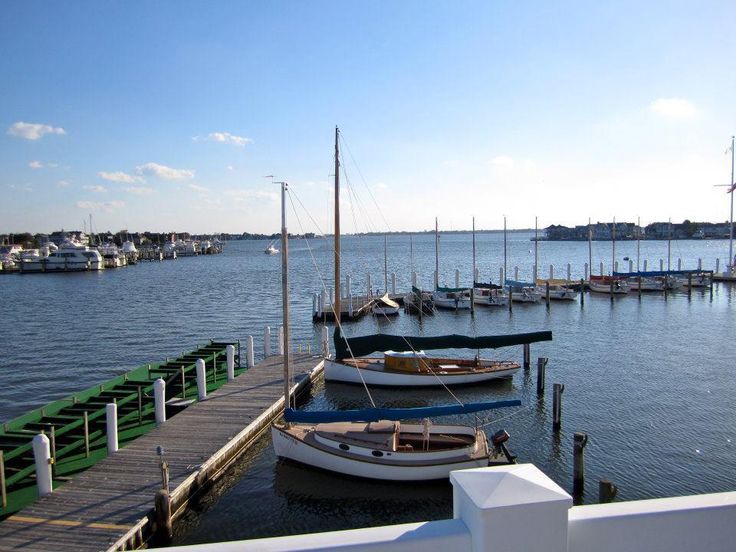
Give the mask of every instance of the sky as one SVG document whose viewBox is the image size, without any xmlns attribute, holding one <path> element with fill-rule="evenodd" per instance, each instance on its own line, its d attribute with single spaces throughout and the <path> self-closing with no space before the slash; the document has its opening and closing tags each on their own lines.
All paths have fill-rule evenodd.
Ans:
<svg viewBox="0 0 736 552">
<path fill-rule="evenodd" d="M 481 229 L 518 228 L 556 224 L 573 225 L 599 221 L 725 221 L 729 219 L 730 141 L 736 130 L 736 72 L 734 68 L 736 5 L 734 1 L 669 2 L 359 1 L 217 1 L 43 2 L 29 0 L 0 2 L 0 233 L 84 229 L 92 214 L 94 231 L 278 232 L 280 228 L 279 180 L 290 183 L 289 231 L 332 232 L 335 126 L 342 133 L 341 207 L 343 232 L 433 229 L 436 216 L 441 229 L 470 229 L 472 216 Z"/>
</svg>

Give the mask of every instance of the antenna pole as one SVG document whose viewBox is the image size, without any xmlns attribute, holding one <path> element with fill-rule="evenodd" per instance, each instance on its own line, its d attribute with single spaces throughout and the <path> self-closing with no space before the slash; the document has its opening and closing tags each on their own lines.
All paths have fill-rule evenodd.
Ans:
<svg viewBox="0 0 736 552">
<path fill-rule="evenodd" d="M 335 249 L 334 266 L 334 290 L 335 294 L 334 301 L 334 311 L 336 326 L 339 327 L 341 319 L 340 270 L 340 225 L 339 202 L 339 173 L 340 169 L 339 160 L 339 130 L 336 125 L 335 132 L 335 187 L 335 204 L 334 227 L 334 245 Z"/>
<path fill-rule="evenodd" d="M 290 394 L 289 363 L 290 359 L 289 342 L 289 309 L 288 286 L 288 234 L 286 224 L 286 197 L 287 182 L 281 182 L 281 216 L 282 220 L 281 237 L 282 259 L 282 296 L 283 324 L 283 346 L 284 392 L 284 409 L 291 407 Z"/>
</svg>

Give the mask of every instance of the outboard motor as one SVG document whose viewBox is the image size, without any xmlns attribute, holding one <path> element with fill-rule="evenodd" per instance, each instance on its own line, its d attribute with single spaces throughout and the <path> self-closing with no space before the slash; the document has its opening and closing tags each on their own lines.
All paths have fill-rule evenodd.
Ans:
<svg viewBox="0 0 736 552">
<path fill-rule="evenodd" d="M 497 453 L 503 453 L 507 460 L 509 464 L 515 464 L 516 456 L 512 455 L 506 446 L 505 443 L 509 440 L 510 436 L 508 432 L 502 429 L 498 431 L 492 436 L 491 441 Z"/>
</svg>

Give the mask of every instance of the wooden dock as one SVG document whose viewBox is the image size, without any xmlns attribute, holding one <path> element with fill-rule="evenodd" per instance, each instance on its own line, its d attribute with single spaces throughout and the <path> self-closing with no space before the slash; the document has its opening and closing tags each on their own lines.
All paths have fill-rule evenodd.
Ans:
<svg viewBox="0 0 736 552">
<path fill-rule="evenodd" d="M 156 447 L 163 447 L 165 459 L 169 466 L 171 504 L 174 517 L 181 513 L 190 498 L 214 479 L 258 437 L 283 410 L 282 356 L 271 356 L 168 421 L 97 464 L 50 494 L 0 523 L 0 550 L 49 551 L 70 551 L 129 550 L 141 547 L 153 535 L 154 496 L 162 486 L 161 466 Z M 296 383 L 292 392 L 301 392 L 320 374 L 323 366 L 321 358 L 297 353 L 293 356 L 292 369 Z"/>
</svg>

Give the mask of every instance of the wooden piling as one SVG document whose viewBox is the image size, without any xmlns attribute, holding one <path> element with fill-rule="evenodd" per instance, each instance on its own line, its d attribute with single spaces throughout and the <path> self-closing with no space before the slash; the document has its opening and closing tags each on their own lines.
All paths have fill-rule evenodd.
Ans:
<svg viewBox="0 0 736 552">
<path fill-rule="evenodd" d="M 607 480 L 599 480 L 599 503 L 609 503 L 613 501 L 617 494 L 618 488 L 614 484 Z"/>
<path fill-rule="evenodd" d="M 530 345 L 529 343 L 525 343 L 524 345 L 523 343 L 523 366 L 526 371 L 530 368 Z"/>
<path fill-rule="evenodd" d="M 688 272 L 687 282 L 688 290 L 687 295 L 688 293 L 688 298 L 690 298 L 692 293 L 692 273 L 690 272 Z"/>
<path fill-rule="evenodd" d="M 553 432 L 559 432 L 561 428 L 561 406 L 562 394 L 564 391 L 564 385 L 559 383 L 553 383 Z"/>
<path fill-rule="evenodd" d="M 545 378 L 546 366 L 548 362 L 548 358 L 543 357 L 539 357 L 537 363 L 537 396 L 543 396 L 545 387 Z"/>
<path fill-rule="evenodd" d="M 584 449 L 587 444 L 588 440 L 587 434 L 579 432 L 574 433 L 574 440 L 573 453 L 574 457 L 573 474 L 573 495 L 582 495 L 584 491 L 585 468 L 584 463 Z"/>
<path fill-rule="evenodd" d="M 584 305 L 585 299 L 584 291 L 585 293 L 585 282 L 583 278 L 581 278 L 580 283 L 580 299 L 581 307 L 585 306 Z"/>
<path fill-rule="evenodd" d="M 548 280 L 546 283 L 545 298 L 546 296 L 546 305 L 548 309 L 550 305 L 550 284 Z"/>
<path fill-rule="evenodd" d="M 56 445 L 55 430 L 55 426 L 51 424 L 50 431 L 50 447 L 51 461 L 52 475 L 55 475 L 56 471 Z"/>
<path fill-rule="evenodd" d="M 182 399 L 186 399 L 186 391 L 185 372 L 184 367 L 180 368 L 181 377 L 182 395 Z"/>
<path fill-rule="evenodd" d="M 155 499 L 155 512 L 156 526 L 155 533 L 157 541 L 164 543 L 170 543 L 173 537 L 173 527 L 172 518 L 171 499 L 168 491 L 164 489 L 160 489 L 156 494 Z"/>
<path fill-rule="evenodd" d="M 513 296 L 513 292 L 510 288 L 509 290 L 508 301 L 508 308 L 509 312 L 512 312 Z"/>
</svg>

